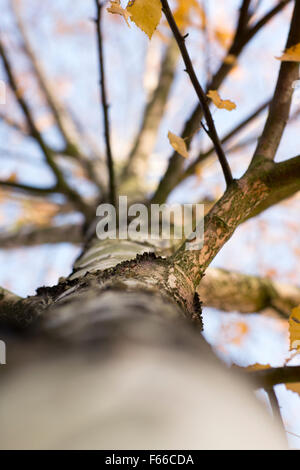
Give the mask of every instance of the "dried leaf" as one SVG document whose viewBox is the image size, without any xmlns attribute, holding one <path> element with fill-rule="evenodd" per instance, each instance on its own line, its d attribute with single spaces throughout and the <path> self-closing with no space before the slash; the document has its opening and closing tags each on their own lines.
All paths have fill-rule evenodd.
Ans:
<svg viewBox="0 0 300 470">
<path fill-rule="evenodd" d="M 268 364 L 265 365 L 257 363 L 248 367 L 246 367 L 246 370 L 250 372 L 255 371 L 253 372 L 258 371 L 270 369 L 272 367 Z"/>
<path fill-rule="evenodd" d="M 286 384 L 287 391 L 288 390 L 289 390 L 300 395 L 300 383 L 295 383 L 293 384 Z"/>
<path fill-rule="evenodd" d="M 234 109 L 236 109 L 236 104 L 232 102 L 229 100 L 222 100 L 217 90 L 210 90 L 208 94 L 207 95 L 219 109 L 225 109 L 229 111 L 231 111 Z"/>
<path fill-rule="evenodd" d="M 127 6 L 127 11 L 130 15 L 130 19 L 143 31 L 144 31 L 151 40 L 152 36 L 161 20 L 162 12 L 162 6 L 160 0 L 130 0 Z"/>
<path fill-rule="evenodd" d="M 292 310 L 292 314 L 290 315 L 289 322 L 290 344 L 290 349 L 293 350 L 299 350 L 300 352 L 300 305 Z"/>
<path fill-rule="evenodd" d="M 132 15 L 126 9 L 122 8 L 120 1 L 121 0 L 110 0 L 110 7 L 107 8 L 107 11 L 112 14 L 117 14 L 123 17 L 125 20 L 128 26 L 130 27 L 130 25 L 128 21 L 128 18 Z"/>
<path fill-rule="evenodd" d="M 16 183 L 18 180 L 18 176 L 16 172 L 13 172 L 13 174 L 12 172 L 6 180 L 7 182 L 12 183 Z"/>
<path fill-rule="evenodd" d="M 181 155 L 181 156 L 185 158 L 189 158 L 189 155 L 187 147 L 185 141 L 180 137 L 179 137 L 175 134 L 169 131 L 168 136 L 170 143 L 174 150 Z"/>
<path fill-rule="evenodd" d="M 276 59 L 280 60 L 280 61 L 295 62 L 300 62 L 300 43 L 298 43 L 298 44 L 291 47 L 286 50 L 281 57 L 276 57 Z"/>
<path fill-rule="evenodd" d="M 224 63 L 228 65 L 233 65 L 237 63 L 237 58 L 236 56 L 232 54 L 228 54 L 224 60 Z"/>
</svg>

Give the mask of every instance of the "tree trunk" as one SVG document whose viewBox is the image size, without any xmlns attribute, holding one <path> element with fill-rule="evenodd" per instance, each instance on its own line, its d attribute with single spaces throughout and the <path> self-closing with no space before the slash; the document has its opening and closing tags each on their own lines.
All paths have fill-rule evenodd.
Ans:
<svg viewBox="0 0 300 470">
<path fill-rule="evenodd" d="M 168 448 L 172 449 L 285 448 L 285 443 L 281 432 L 254 397 L 255 384 L 250 384 L 236 372 L 228 371 L 219 361 L 201 336 L 201 309 L 198 297 L 190 295 L 183 276 L 181 289 L 175 289 L 173 284 L 179 280 L 165 258 L 159 258 L 160 248 L 145 241 L 101 241 L 93 239 L 76 262 L 72 275 L 54 287 L 38 289 L 36 298 L 27 298 L 26 311 L 37 318 L 26 335 L 11 329 L 2 330 L 0 336 L 5 339 L 7 346 L 7 366 L 0 371 L 7 377 L 2 386 L 0 448 L 51 449 L 77 448 L 151 449 Z M 186 320 L 185 316 L 192 316 L 194 323 Z"/>
</svg>

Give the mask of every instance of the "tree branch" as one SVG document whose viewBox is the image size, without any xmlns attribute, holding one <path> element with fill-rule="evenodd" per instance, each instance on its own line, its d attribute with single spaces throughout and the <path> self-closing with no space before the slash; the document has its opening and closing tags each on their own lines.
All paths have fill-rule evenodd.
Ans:
<svg viewBox="0 0 300 470">
<path fill-rule="evenodd" d="M 255 161 L 261 158 L 274 159 L 289 117 L 293 93 L 293 83 L 298 79 L 299 73 L 299 64 L 295 62 L 288 62 L 282 61 L 278 79 L 273 99 L 270 106 L 269 113 L 261 138 L 259 140 L 253 159 Z M 286 50 L 300 42 L 300 2 L 296 1 L 288 38 L 286 45 Z"/>
<path fill-rule="evenodd" d="M 212 141 L 217 155 L 223 171 L 227 187 L 233 182 L 233 179 L 230 167 L 228 163 L 216 130 L 213 118 L 209 108 L 207 97 L 197 77 L 190 57 L 185 44 L 185 37 L 182 36 L 179 30 L 168 3 L 168 0 L 161 0 L 163 11 L 169 24 L 179 48 L 186 67 L 186 71 L 190 78 L 196 93 L 200 102 L 201 108 L 207 124 L 207 128 L 203 127 Z"/>
<path fill-rule="evenodd" d="M 271 101 L 268 100 L 261 105 L 253 112 L 236 126 L 227 134 L 222 138 L 221 143 L 224 144 L 228 142 L 246 127 L 250 123 L 260 115 L 269 105 Z M 203 162 L 209 157 L 214 154 L 215 150 L 212 146 L 207 152 L 201 153 L 195 161 L 189 165 L 185 171 L 181 175 L 178 180 L 178 183 L 181 182 L 188 177 L 194 174 L 198 165 Z"/>
<path fill-rule="evenodd" d="M 137 180 L 137 184 L 144 186 L 144 178 L 146 171 L 148 161 L 156 142 L 157 134 L 166 106 L 171 88 L 173 83 L 176 71 L 176 67 L 178 60 L 178 48 L 176 42 L 172 39 L 165 52 L 162 62 L 158 84 L 145 108 L 143 118 L 142 124 L 128 158 L 128 161 L 121 178 L 121 185 L 126 185 L 133 179 Z"/>
<path fill-rule="evenodd" d="M 0 323 L 4 318 L 6 319 L 11 311 L 15 309 L 16 305 L 22 300 L 22 298 L 5 289 L 1 287 L 0 288 Z"/>
<path fill-rule="evenodd" d="M 291 159 L 275 164 L 267 177 L 267 183 L 270 189 L 270 194 L 249 213 L 248 219 L 256 216 L 273 206 L 296 194 L 300 189 L 300 155 Z"/>
<path fill-rule="evenodd" d="M 31 134 L 38 144 L 44 155 L 47 163 L 56 178 L 56 186 L 55 184 L 56 191 L 65 194 L 75 205 L 81 211 L 88 217 L 90 214 L 90 209 L 77 192 L 69 186 L 64 177 L 63 174 L 55 162 L 54 155 L 47 145 L 35 124 L 31 111 L 24 97 L 20 94 L 13 70 L 2 42 L 0 39 L 0 52 L 10 85 L 21 108 L 26 119 Z"/>
<path fill-rule="evenodd" d="M 246 33 L 245 38 L 244 40 L 248 42 L 265 26 L 280 12 L 293 0 L 282 0 L 284 1 L 279 1 L 277 5 L 274 7 L 262 18 L 254 25 L 248 29 Z"/>
<path fill-rule="evenodd" d="M 268 389 L 277 385 L 281 384 L 300 383 L 300 366 L 286 366 L 288 367 L 273 368 L 256 371 L 247 371 L 247 375 L 248 374 L 253 377 L 258 384 L 263 388 Z"/>
<path fill-rule="evenodd" d="M 58 126 L 69 148 L 69 152 L 72 153 L 78 146 L 77 135 L 76 128 L 66 110 L 66 109 L 59 100 L 48 79 L 40 62 L 37 58 L 32 47 L 19 10 L 19 0 L 12 0 L 12 7 L 18 28 L 22 38 L 24 51 L 29 59 L 39 84 L 45 95 L 48 104 L 56 120 Z"/>
<path fill-rule="evenodd" d="M 251 276 L 236 272 L 232 272 L 222 269 L 208 268 L 205 275 L 198 286 L 197 291 L 201 300 L 205 306 L 212 307 L 226 312 L 253 313 L 258 313 L 269 308 L 273 309 L 278 313 L 285 318 L 289 318 L 292 309 L 300 304 L 300 287 L 285 284 L 256 276 Z"/>
<path fill-rule="evenodd" d="M 95 0 L 97 12 L 96 24 L 97 34 L 97 40 L 99 59 L 100 88 L 101 94 L 102 107 L 104 124 L 105 132 L 104 131 L 105 137 L 106 151 L 107 165 L 109 176 L 109 196 L 111 204 L 116 205 L 116 191 L 115 182 L 114 165 L 111 147 L 110 127 L 109 116 L 109 108 L 107 99 L 106 86 L 106 81 L 104 63 L 104 56 L 101 21 L 102 21 L 102 11 L 103 5 L 100 0 Z"/>
<path fill-rule="evenodd" d="M 236 31 L 236 37 L 240 37 L 240 36 L 244 35 L 246 29 L 251 16 L 250 10 L 249 12 L 251 0 L 243 0 L 241 6 L 240 10 L 239 19 Z"/>
<path fill-rule="evenodd" d="M 104 183 L 95 170 L 93 163 L 82 149 L 81 141 L 86 138 L 78 134 L 78 127 L 71 114 L 59 99 L 57 93 L 53 88 L 45 73 L 43 66 L 37 57 L 32 47 L 20 13 L 19 0 L 13 0 L 12 5 L 18 29 L 21 35 L 23 48 L 29 60 L 39 85 L 44 94 L 49 107 L 55 119 L 57 125 L 65 142 L 65 148 L 62 153 L 77 158 L 85 169 L 90 178 L 104 194 Z M 93 151 L 100 161 L 99 153 L 94 151 L 95 147 L 93 145 Z"/>
<path fill-rule="evenodd" d="M 238 226 L 250 217 L 254 216 L 258 210 L 275 203 L 287 196 L 287 192 L 295 191 L 300 189 L 300 156 L 278 164 L 268 160 L 264 160 L 251 167 L 240 180 L 235 181 L 205 217 L 204 222 L 204 242 L 201 250 L 187 250 L 185 242 L 172 258 L 173 266 L 181 269 L 196 289 L 205 271 L 220 250 L 231 237 Z"/>
<path fill-rule="evenodd" d="M 1 249 L 13 249 L 21 247 L 28 247 L 46 244 L 53 244 L 64 243 L 81 244 L 83 241 L 83 230 L 81 225 L 75 224 L 64 224 L 66 225 L 37 228 L 28 227 L 22 228 L 17 232 L 7 232 L 0 234 L 0 245 Z"/>
<path fill-rule="evenodd" d="M 233 41 L 225 56 L 223 61 L 207 89 L 218 90 L 226 78 L 232 70 L 234 65 L 231 61 L 227 61 L 228 56 L 233 56 L 238 58 L 248 44 L 258 32 L 286 6 L 292 1 L 290 0 L 284 0 L 273 8 L 254 26 L 248 30 L 246 28 L 244 35 L 240 38 L 236 32 Z M 181 174 L 184 164 L 184 160 L 175 151 L 169 161 L 168 167 L 152 199 L 152 203 L 160 203 L 165 202 L 171 191 L 176 187 L 179 175 Z M 197 105 L 189 119 L 186 122 L 181 136 L 185 139 L 190 138 L 186 141 L 188 148 L 191 144 L 192 140 L 189 136 L 193 136 L 199 125 L 202 115 L 201 105 Z"/>
<path fill-rule="evenodd" d="M 55 185 L 47 188 L 43 188 L 31 186 L 28 185 L 15 182 L 7 181 L 0 181 L 0 186 L 7 188 L 13 189 L 24 193 L 36 195 L 47 195 L 60 192 L 58 186 Z"/>
</svg>

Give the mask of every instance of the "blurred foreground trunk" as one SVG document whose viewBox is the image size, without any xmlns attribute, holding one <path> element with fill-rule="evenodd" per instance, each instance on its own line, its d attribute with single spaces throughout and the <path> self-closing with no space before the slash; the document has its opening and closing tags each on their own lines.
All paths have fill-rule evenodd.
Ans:
<svg viewBox="0 0 300 470">
<path fill-rule="evenodd" d="M 75 264 L 72 275 L 53 288 L 39 288 L 33 305 L 40 316 L 29 329 L 19 332 L 3 327 L 0 334 L 7 344 L 7 365 L 1 367 L 0 444 L 1 449 L 276 449 L 285 447 L 285 441 L 280 429 L 254 395 L 255 386 L 221 364 L 201 336 L 201 310 L 198 297 L 194 298 L 194 323 L 186 319 L 186 310 L 170 287 L 176 276 L 168 265 L 166 260 L 158 257 L 159 249 L 144 240 L 131 240 L 91 241 Z"/>
</svg>

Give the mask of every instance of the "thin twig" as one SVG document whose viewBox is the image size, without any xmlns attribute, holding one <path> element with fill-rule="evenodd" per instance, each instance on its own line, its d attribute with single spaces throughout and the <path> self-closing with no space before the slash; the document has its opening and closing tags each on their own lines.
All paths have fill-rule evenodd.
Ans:
<svg viewBox="0 0 300 470">
<path fill-rule="evenodd" d="M 0 181 L 0 186 L 9 189 L 11 189 L 23 192 L 23 193 L 27 193 L 37 195 L 46 195 L 60 192 L 58 186 L 55 185 L 47 188 L 43 188 L 31 186 L 28 185 L 15 182 L 7 181 Z"/>
<path fill-rule="evenodd" d="M 253 158 L 253 162 L 260 160 L 262 158 L 274 160 L 284 132 L 289 119 L 290 112 L 293 94 L 293 84 L 297 79 L 299 75 L 299 65 L 295 62 L 282 61 L 276 86 L 273 98 L 270 105 L 268 117 L 264 129 L 260 138 Z M 300 30 L 299 26 L 300 20 L 300 2 L 296 1 L 286 45 L 286 50 L 300 42 Z"/>
<path fill-rule="evenodd" d="M 265 370 L 254 371 L 246 372 L 249 374 L 255 379 L 260 386 L 266 389 L 270 389 L 270 388 L 280 384 L 295 383 L 300 383 L 300 366 L 285 366 L 285 367 L 265 369 Z"/>
<path fill-rule="evenodd" d="M 51 149 L 46 144 L 42 135 L 39 131 L 37 127 L 32 113 L 30 107 L 25 98 L 20 92 L 14 72 L 2 41 L 0 39 L 0 53 L 10 86 L 20 107 L 22 110 L 27 122 L 30 132 L 30 134 L 38 144 L 44 155 L 47 163 L 49 167 L 52 171 L 56 179 L 55 187 L 57 191 L 68 197 L 70 201 L 72 201 L 77 208 L 84 213 L 86 217 L 91 217 L 91 209 L 82 198 L 80 194 L 71 187 L 66 180 L 61 170 L 55 160 L 55 155 Z"/>
<path fill-rule="evenodd" d="M 102 20 L 102 9 L 104 5 L 100 0 L 95 0 L 97 11 L 96 25 L 97 33 L 97 40 L 99 59 L 100 87 L 102 106 L 104 124 L 105 132 L 106 155 L 108 171 L 109 175 L 109 191 L 110 203 L 114 205 L 116 204 L 116 192 L 115 181 L 114 166 L 111 145 L 110 129 L 109 112 L 109 107 L 107 99 L 106 84 L 105 72 L 104 63 L 104 56 L 103 43 L 101 22 Z"/>
<path fill-rule="evenodd" d="M 234 67 L 234 63 L 225 60 L 230 56 L 239 57 L 245 48 L 258 32 L 293 0 L 284 0 L 273 8 L 260 20 L 254 26 L 248 27 L 241 38 L 235 33 L 234 38 L 224 57 L 223 61 L 213 78 L 207 89 L 218 90 L 225 79 Z M 179 176 L 182 171 L 184 164 L 183 159 L 175 152 L 170 159 L 167 170 L 163 176 L 155 193 L 152 198 L 152 202 L 157 203 L 161 203 L 165 201 L 170 193 L 177 185 Z M 199 127 L 199 122 L 201 118 L 201 106 L 197 105 L 188 120 L 186 122 L 181 137 L 185 138 L 189 135 L 194 135 L 194 131 Z M 191 145 L 192 139 L 186 143 L 189 147 Z M 240 17 L 238 23 L 240 22 Z"/>
<path fill-rule="evenodd" d="M 231 140 L 234 137 L 241 131 L 251 122 L 263 112 L 270 104 L 271 100 L 268 100 L 261 105 L 256 109 L 248 116 L 244 119 L 236 126 L 222 138 L 221 143 L 224 144 Z M 213 146 L 207 152 L 201 153 L 195 161 L 189 165 L 186 169 L 182 174 L 179 180 L 179 182 L 194 174 L 198 165 L 206 160 L 210 156 L 214 153 L 215 149 Z M 229 149 L 228 152 L 232 151 L 232 149 Z"/>
<path fill-rule="evenodd" d="M 285 426 L 281 412 L 281 408 L 275 391 L 274 387 L 271 388 L 266 390 L 270 403 L 274 419 L 279 423 L 280 423 L 285 437 L 286 437 L 286 433 Z"/>
<path fill-rule="evenodd" d="M 186 67 L 186 71 L 190 78 L 200 102 L 203 113 L 206 120 L 208 129 L 207 130 L 205 125 L 204 128 L 211 139 L 213 143 L 222 168 L 227 186 L 229 186 L 233 181 L 233 177 L 219 138 L 216 129 L 212 115 L 210 111 L 207 98 L 197 77 L 190 57 L 185 44 L 185 37 L 181 35 L 167 0 L 161 0 L 163 11 L 179 47 Z"/>
</svg>

